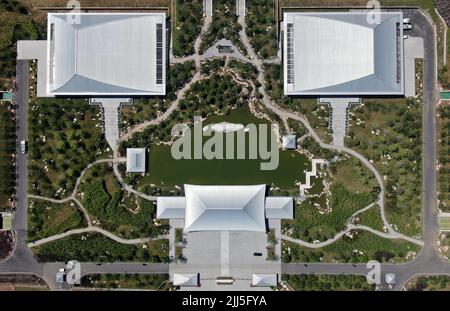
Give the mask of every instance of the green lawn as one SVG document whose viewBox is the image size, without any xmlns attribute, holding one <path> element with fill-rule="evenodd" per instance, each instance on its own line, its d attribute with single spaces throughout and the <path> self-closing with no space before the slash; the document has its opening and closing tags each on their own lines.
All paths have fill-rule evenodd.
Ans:
<svg viewBox="0 0 450 311">
<path fill-rule="evenodd" d="M 439 219 L 440 229 L 443 230 L 450 230 L 450 217 L 442 217 L 442 215 Z"/>
<path fill-rule="evenodd" d="M 348 237 L 344 237 L 337 241 L 327 246 L 317 249 L 306 248 L 290 242 L 283 241 L 282 246 L 282 258 L 283 262 L 331 262 L 356 263 L 365 263 L 371 260 L 377 260 L 380 262 L 407 262 L 412 260 L 412 252 L 416 252 L 416 254 L 420 251 L 420 247 L 414 244 L 401 240 L 392 240 L 379 237 L 369 232 L 363 231 L 352 231 L 353 238 Z"/>
<path fill-rule="evenodd" d="M 381 217 L 380 210 L 380 206 L 376 205 L 371 208 L 355 216 L 359 218 L 359 220 L 358 224 L 365 225 L 370 227 L 376 230 L 383 232 L 383 229 L 384 225 Z"/>
<path fill-rule="evenodd" d="M 74 202 L 59 204 L 38 200 L 29 200 L 28 217 L 28 240 L 33 241 L 57 234 L 62 233 L 71 229 L 85 227 L 87 223 L 82 212 L 78 208 L 78 207 Z"/>
<path fill-rule="evenodd" d="M 292 275 L 282 274 L 282 280 L 286 282 L 297 291 L 371 291 L 375 290 L 375 285 L 368 284 L 365 276 L 359 275 L 316 275 L 310 274 Z"/>
<path fill-rule="evenodd" d="M 85 234 L 81 235 L 74 235 L 32 248 L 34 255 L 42 262 L 64 261 L 75 260 L 82 262 L 124 262 L 128 261 L 149 262 L 168 262 L 169 258 L 168 254 L 169 246 L 168 240 L 158 240 L 142 244 L 132 245 L 122 244 L 114 241 L 100 234 Z"/>
</svg>

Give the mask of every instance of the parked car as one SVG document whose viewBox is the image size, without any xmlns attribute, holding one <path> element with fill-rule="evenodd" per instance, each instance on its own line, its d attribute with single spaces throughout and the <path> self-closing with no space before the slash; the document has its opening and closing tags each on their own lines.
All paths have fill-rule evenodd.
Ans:
<svg viewBox="0 0 450 311">
<path fill-rule="evenodd" d="M 253 255 L 254 256 L 262 256 L 262 253 L 258 252 L 254 252 Z"/>
<path fill-rule="evenodd" d="M 408 30 L 412 29 L 412 25 L 410 24 L 404 24 L 403 27 L 404 30 Z"/>
<path fill-rule="evenodd" d="M 403 18 L 403 23 L 408 24 L 410 23 L 411 19 L 412 18 Z"/>
<path fill-rule="evenodd" d="M 22 140 L 21 143 L 21 151 L 24 155 L 27 151 L 27 142 L 24 140 Z"/>
</svg>

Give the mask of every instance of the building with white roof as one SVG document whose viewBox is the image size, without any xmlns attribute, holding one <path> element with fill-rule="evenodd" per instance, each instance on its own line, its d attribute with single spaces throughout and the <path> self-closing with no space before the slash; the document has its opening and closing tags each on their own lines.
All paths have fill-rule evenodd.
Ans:
<svg viewBox="0 0 450 311">
<path fill-rule="evenodd" d="M 197 273 L 186 273 L 182 274 L 174 273 L 173 276 L 173 285 L 176 286 L 193 286 L 195 287 L 200 285 L 199 282 L 199 274 Z"/>
<path fill-rule="evenodd" d="M 296 135 L 284 135 L 282 138 L 282 145 L 283 149 L 296 149 L 297 147 L 297 140 Z"/>
<path fill-rule="evenodd" d="M 90 96 L 109 95 L 165 95 L 166 45 L 166 13 L 117 13 L 48 13 L 47 62 L 47 93 L 51 96 L 84 95 Z"/>
<path fill-rule="evenodd" d="M 216 186 L 188 185 L 184 185 L 185 193 L 185 197 L 157 197 L 157 218 L 164 219 L 184 219 L 184 232 L 209 231 L 242 231 L 265 232 L 267 231 L 266 219 L 270 218 L 277 219 L 293 219 L 293 197 L 270 197 L 266 198 L 266 185 Z"/>
<path fill-rule="evenodd" d="M 403 12 L 388 12 L 380 11 L 379 16 L 379 21 L 366 12 L 285 12 L 283 19 L 283 34 L 284 94 L 289 95 L 404 95 L 403 42 Z"/>
<path fill-rule="evenodd" d="M 252 275 L 252 283 L 251 285 L 255 287 L 274 287 L 278 285 L 278 275 L 275 273 L 267 274 L 269 273 L 256 273 Z"/>
<path fill-rule="evenodd" d="M 146 148 L 127 148 L 127 161 L 126 168 L 127 172 L 136 173 L 142 173 L 146 171 L 146 159 L 147 153 Z"/>
</svg>

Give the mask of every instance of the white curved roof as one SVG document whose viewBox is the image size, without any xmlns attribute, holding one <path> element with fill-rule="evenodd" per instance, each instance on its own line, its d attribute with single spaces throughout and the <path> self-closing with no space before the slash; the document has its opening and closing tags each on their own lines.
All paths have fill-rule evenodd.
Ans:
<svg viewBox="0 0 450 311">
<path fill-rule="evenodd" d="M 357 94 L 361 95 L 370 94 L 403 94 L 403 45 L 402 12 L 380 12 L 380 24 L 369 23 L 367 19 L 368 12 L 345 12 L 307 13 L 285 12 L 284 17 L 284 37 L 285 95 L 340 95 Z M 288 71 L 288 59 L 292 69 Z"/>
<path fill-rule="evenodd" d="M 110 95 L 165 95 L 165 13 L 49 13 L 48 18 L 48 79 L 47 92 L 56 95 L 97 95 L 101 94 Z M 161 44 L 163 53 L 159 60 L 162 64 L 163 82 L 157 80 L 157 24 L 162 25 L 162 35 Z"/>
<path fill-rule="evenodd" d="M 266 185 L 236 186 L 209 186 L 185 185 L 186 208 L 185 227 L 185 232 L 200 231 L 217 231 L 236 230 L 265 232 L 266 228 L 265 213 L 264 209 L 265 205 L 265 199 Z"/>
</svg>

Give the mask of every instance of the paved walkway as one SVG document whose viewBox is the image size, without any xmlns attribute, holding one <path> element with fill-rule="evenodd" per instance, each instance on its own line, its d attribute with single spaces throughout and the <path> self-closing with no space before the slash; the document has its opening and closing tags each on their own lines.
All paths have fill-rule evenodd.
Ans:
<svg viewBox="0 0 450 311">
<path fill-rule="evenodd" d="M 169 237 L 166 235 L 164 235 L 152 238 L 148 237 L 145 238 L 127 239 L 122 238 L 110 232 L 99 227 L 90 225 L 89 227 L 70 230 L 60 234 L 55 235 L 35 241 L 28 243 L 28 247 L 34 247 L 67 237 L 73 235 L 86 233 L 90 233 L 94 232 L 99 233 L 119 243 L 124 244 L 132 245 L 136 244 L 140 244 L 148 242 L 155 240 L 163 239 L 167 239 Z"/>
<path fill-rule="evenodd" d="M 133 101 L 129 98 L 91 98 L 90 101 L 91 104 L 100 104 L 103 109 L 103 126 L 106 139 L 112 150 L 114 150 L 119 140 L 119 110 L 122 104 L 129 104 Z"/>
<path fill-rule="evenodd" d="M 360 98 L 347 98 L 335 97 L 333 98 L 319 98 L 319 103 L 324 104 L 329 104 L 332 111 L 332 116 L 331 123 L 333 139 L 333 145 L 341 147 L 344 146 L 344 140 L 347 132 L 348 112 L 351 103 L 360 103 Z"/>
<path fill-rule="evenodd" d="M 40 97 L 54 97 L 47 94 L 47 88 L 46 90 L 47 82 L 47 40 L 22 40 L 17 42 L 17 60 L 37 60 L 37 96 Z"/>
<path fill-rule="evenodd" d="M 424 54 L 423 39 L 419 37 L 410 37 L 404 40 L 404 67 L 405 95 L 407 97 L 416 97 L 415 74 L 416 73 L 415 66 L 415 59 L 420 58 L 424 59 Z"/>
</svg>

